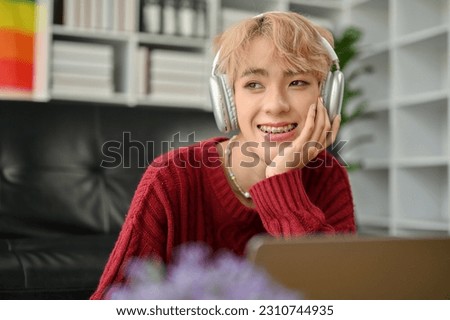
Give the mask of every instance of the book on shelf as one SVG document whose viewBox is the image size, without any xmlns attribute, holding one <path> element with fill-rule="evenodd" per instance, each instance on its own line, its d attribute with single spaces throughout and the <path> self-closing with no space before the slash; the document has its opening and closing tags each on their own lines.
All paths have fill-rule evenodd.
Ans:
<svg viewBox="0 0 450 320">
<path fill-rule="evenodd" d="M 138 26 L 138 2 L 135 0 L 124 0 L 125 4 L 124 5 L 125 12 L 124 19 L 124 31 L 126 31 L 133 32 L 137 30 Z"/>
<path fill-rule="evenodd" d="M 149 51 L 148 47 L 140 46 L 137 51 L 137 92 L 139 96 L 147 95 L 149 92 Z"/>
<path fill-rule="evenodd" d="M 182 104 L 184 98 L 191 105 L 198 103 L 204 104 L 208 95 L 206 64 L 203 54 L 188 52 L 178 52 L 170 50 L 156 49 L 151 50 L 147 47 L 143 46 L 138 48 L 137 55 L 137 91 L 139 96 L 155 100 L 170 102 L 170 97 L 172 102 L 177 101 Z"/>
<path fill-rule="evenodd" d="M 100 25 L 99 29 L 106 30 L 112 30 L 113 28 L 112 20 L 113 14 L 113 7 L 111 4 L 111 0 L 100 0 L 101 2 L 101 15 L 100 13 L 101 19 L 98 25 Z"/>
<path fill-rule="evenodd" d="M 56 84 L 64 86 L 74 86 L 81 87 L 88 86 L 86 87 L 107 88 L 112 88 L 112 81 L 111 77 L 107 76 L 102 76 L 90 74 L 78 74 L 58 72 L 52 72 L 52 78 L 53 84 Z"/>
<path fill-rule="evenodd" d="M 96 43 L 83 42 L 64 40 L 55 40 L 53 43 L 53 50 L 71 52 L 75 51 L 79 53 L 86 53 L 99 54 L 103 55 L 107 58 L 113 53 L 113 49 L 112 45 L 108 44 Z"/>
<path fill-rule="evenodd" d="M 151 94 L 145 97 L 145 101 L 160 105 L 167 105 L 180 107 L 191 108 L 193 107 L 198 108 L 210 110 L 209 104 L 210 102 L 207 95 L 199 96 L 193 96 L 179 95 L 175 96 L 172 94 Z"/>
<path fill-rule="evenodd" d="M 89 0 L 76 0 L 79 1 L 79 27 L 86 28 L 91 28 L 91 16 L 90 12 L 96 9 L 93 5 L 91 9 L 91 4 L 93 4 L 93 1 Z"/>
<path fill-rule="evenodd" d="M 56 19 L 62 21 L 62 25 L 70 29 L 80 28 L 90 30 L 96 30 L 100 29 L 114 31 L 136 31 L 137 21 L 138 0 L 63 0 L 62 11 L 62 19 Z"/>
<path fill-rule="evenodd" d="M 57 40 L 53 43 L 52 52 L 53 56 L 51 66 L 51 86 L 54 93 L 59 94 L 73 95 L 84 90 L 91 95 L 111 95 L 114 91 L 114 66 L 113 55 L 114 53 L 112 45 L 69 41 Z M 91 87 L 96 89 L 91 92 Z"/>
<path fill-rule="evenodd" d="M 51 66 L 52 66 L 52 72 L 58 73 L 62 73 L 79 75 L 88 74 L 92 74 L 100 76 L 104 76 L 112 77 L 113 73 L 113 64 L 97 64 L 90 61 L 79 61 L 67 60 L 53 59 Z"/>
<path fill-rule="evenodd" d="M 207 83 L 207 78 L 205 72 L 201 72 L 198 70 L 169 70 L 165 68 L 161 68 L 155 67 L 157 68 L 150 68 L 149 74 L 149 78 L 158 80 L 167 81 L 177 82 L 181 81 L 183 82 L 200 83 Z"/>
<path fill-rule="evenodd" d="M 92 2 L 92 10 L 90 10 L 90 14 L 91 28 L 96 29 L 101 29 L 102 25 L 102 16 L 103 18 L 102 12 L 105 10 L 103 6 L 104 5 L 103 0 L 91 0 Z"/>
<path fill-rule="evenodd" d="M 160 95 L 165 94 L 175 96 L 185 96 L 198 97 L 203 96 L 206 92 L 207 88 L 204 83 L 198 82 L 197 83 L 193 82 L 178 80 L 180 81 L 169 81 L 155 80 L 151 80 L 150 87 L 150 93 L 156 95 Z"/>
<path fill-rule="evenodd" d="M 52 73 L 51 78 L 51 87 L 54 92 L 68 94 L 72 94 L 75 92 L 79 92 L 84 90 L 89 91 L 92 89 L 94 95 L 98 90 L 98 94 L 103 95 L 107 94 L 111 95 L 115 92 L 113 80 L 111 77 L 102 77 L 90 75 L 84 75 L 64 73 Z"/>
<path fill-rule="evenodd" d="M 79 74 L 60 72 L 52 72 L 51 77 L 51 87 L 53 92 L 63 94 L 73 94 L 77 92 L 83 92 L 84 89 L 87 92 L 92 92 L 89 94 L 97 94 L 104 96 L 105 94 L 112 95 L 114 92 L 114 82 L 112 77 L 108 76 L 101 76 L 90 74 Z"/>
<path fill-rule="evenodd" d="M 201 53 L 187 52 L 169 50 L 159 49 L 152 49 L 150 55 L 150 64 L 152 68 L 158 68 L 170 70 L 180 70 L 196 72 L 200 72 L 204 73 L 209 67 L 209 64 L 206 60 L 205 55 Z"/>
<path fill-rule="evenodd" d="M 107 65 L 111 65 L 113 61 L 114 50 L 112 45 L 108 44 L 102 44 L 81 42 L 57 40 L 53 44 L 52 49 L 53 59 L 60 61 L 74 61 L 85 62 L 90 64 Z"/>
<path fill-rule="evenodd" d="M 207 88 L 207 66 L 204 55 L 199 53 L 170 51 L 170 50 L 155 49 L 150 52 L 150 57 L 149 80 L 151 93 L 168 93 L 173 92 L 174 94 L 193 95 L 197 96 Z"/>
<path fill-rule="evenodd" d="M 101 87 L 98 88 L 90 86 L 80 86 L 72 85 L 68 86 L 59 84 L 55 82 L 52 86 L 52 93 L 55 95 L 60 95 L 71 96 L 80 98 L 90 96 L 95 97 L 108 98 L 112 98 L 114 93 L 113 88 Z"/>
</svg>

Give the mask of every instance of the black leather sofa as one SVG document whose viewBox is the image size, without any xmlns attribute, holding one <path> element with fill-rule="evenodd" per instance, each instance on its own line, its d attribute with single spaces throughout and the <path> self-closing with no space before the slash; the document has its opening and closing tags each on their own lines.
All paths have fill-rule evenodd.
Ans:
<svg viewBox="0 0 450 320">
<path fill-rule="evenodd" d="M 0 299 L 87 299 L 95 288 L 123 221 L 136 187 L 145 168 L 155 156 L 171 147 L 177 147 L 219 134 L 216 129 L 212 113 L 196 110 L 165 108 L 124 107 L 62 102 L 38 103 L 32 102 L 0 101 Z"/>
</svg>

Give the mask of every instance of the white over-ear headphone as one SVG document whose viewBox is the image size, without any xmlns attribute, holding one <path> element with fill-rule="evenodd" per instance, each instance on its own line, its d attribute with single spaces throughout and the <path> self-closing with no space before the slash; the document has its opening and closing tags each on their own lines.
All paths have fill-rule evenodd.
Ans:
<svg viewBox="0 0 450 320">
<path fill-rule="evenodd" d="M 229 84 L 226 74 L 219 74 L 217 70 L 218 68 L 218 62 L 220 55 L 220 49 L 213 60 L 212 70 L 210 78 L 209 87 L 211 101 L 216 123 L 220 131 L 226 133 L 239 129 L 235 104 L 232 89 Z M 329 71 L 326 79 L 322 86 L 322 90 L 321 94 L 331 120 L 341 112 L 344 86 L 344 76 L 339 67 L 339 60 L 334 50 L 330 44 L 325 38 L 321 37 L 322 44 L 327 51 L 329 56 L 336 68 L 333 72 Z"/>
</svg>

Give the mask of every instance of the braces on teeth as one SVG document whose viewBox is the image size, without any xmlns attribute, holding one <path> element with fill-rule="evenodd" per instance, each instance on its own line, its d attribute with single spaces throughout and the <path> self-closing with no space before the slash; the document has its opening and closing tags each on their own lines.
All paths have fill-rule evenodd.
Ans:
<svg viewBox="0 0 450 320">
<path fill-rule="evenodd" d="M 281 133 L 286 133 L 294 129 L 297 125 L 293 124 L 291 124 L 286 126 L 280 127 L 271 127 L 262 125 L 260 126 L 259 127 L 260 130 L 266 133 L 278 134 Z"/>
</svg>

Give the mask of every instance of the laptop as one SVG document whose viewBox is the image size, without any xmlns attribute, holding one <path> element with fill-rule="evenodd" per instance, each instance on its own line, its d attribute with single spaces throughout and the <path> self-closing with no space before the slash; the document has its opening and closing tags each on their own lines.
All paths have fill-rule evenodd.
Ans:
<svg viewBox="0 0 450 320">
<path fill-rule="evenodd" d="M 307 236 L 296 238 L 282 239 L 265 236 L 256 236 L 249 241 L 246 250 L 246 255 L 249 260 L 262 267 L 278 282 L 286 287 L 298 291 L 302 298 L 315 300 L 366 299 L 450 299 L 450 237 L 432 238 L 365 237 L 356 235 L 343 235 L 339 236 Z"/>
</svg>

